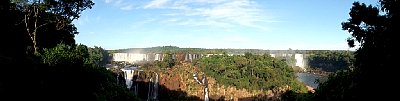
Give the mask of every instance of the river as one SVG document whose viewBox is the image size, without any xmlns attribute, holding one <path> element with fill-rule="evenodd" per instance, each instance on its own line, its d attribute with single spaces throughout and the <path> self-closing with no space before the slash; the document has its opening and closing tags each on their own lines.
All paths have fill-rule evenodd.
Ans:
<svg viewBox="0 0 400 101">
<path fill-rule="evenodd" d="M 318 75 L 310 73 L 296 73 L 297 79 L 302 82 L 308 85 L 309 86 L 314 87 L 312 88 L 316 88 L 318 87 L 318 83 L 316 83 L 316 79 L 318 79 L 322 81 L 322 82 L 328 79 L 326 78 L 328 77 L 324 76 Z"/>
</svg>

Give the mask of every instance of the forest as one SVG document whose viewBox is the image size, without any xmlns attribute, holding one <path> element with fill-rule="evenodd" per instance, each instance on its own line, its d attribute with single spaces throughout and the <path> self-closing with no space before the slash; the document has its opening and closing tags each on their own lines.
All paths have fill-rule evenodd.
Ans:
<svg viewBox="0 0 400 101">
<path fill-rule="evenodd" d="M 354 62 L 354 52 L 350 51 L 320 51 L 318 52 L 309 52 L 308 56 L 307 57 L 307 64 L 309 68 L 314 69 L 315 69 L 327 72 L 335 72 L 339 70 L 343 70 L 348 68 L 352 68 L 353 67 L 352 65 Z"/>
</svg>

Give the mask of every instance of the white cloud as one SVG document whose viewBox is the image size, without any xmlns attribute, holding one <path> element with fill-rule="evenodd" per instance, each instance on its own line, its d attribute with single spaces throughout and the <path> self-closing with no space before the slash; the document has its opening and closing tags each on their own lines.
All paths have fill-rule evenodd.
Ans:
<svg viewBox="0 0 400 101">
<path fill-rule="evenodd" d="M 108 4 L 113 5 L 111 6 L 117 7 L 122 10 L 132 10 L 134 8 L 134 4 L 133 1 L 129 0 L 105 0 L 105 3 Z"/>
<path fill-rule="evenodd" d="M 113 0 L 105 0 L 105 3 L 109 3 L 113 2 Z"/>
<path fill-rule="evenodd" d="M 164 6 L 169 0 L 154 0 L 152 1 L 143 7 L 146 8 L 160 8 Z"/>
<path fill-rule="evenodd" d="M 207 3 L 208 4 L 219 3 L 227 1 L 230 1 L 228 0 L 178 0 L 177 3 L 185 4 L 192 3 Z"/>
<path fill-rule="evenodd" d="M 153 0 L 149 1 L 135 0 L 105 0 L 106 3 L 114 6 L 122 10 L 131 10 L 135 9 L 144 10 L 152 10 L 156 9 L 167 10 L 161 14 L 153 14 L 159 18 L 156 20 L 163 24 L 183 26 L 206 26 L 212 28 L 234 29 L 236 27 L 245 27 L 257 29 L 264 31 L 268 31 L 270 26 L 267 26 L 267 23 L 278 22 L 271 13 L 270 14 L 257 4 L 257 2 L 252 0 Z M 179 19 L 177 20 L 170 20 L 172 19 Z"/>
<path fill-rule="evenodd" d="M 261 22 L 265 20 L 261 14 L 261 10 L 255 7 L 252 7 L 256 4 L 254 4 L 250 1 L 246 0 L 242 0 L 238 1 L 234 1 L 223 3 L 225 4 L 218 5 L 212 8 L 204 9 L 197 9 L 200 13 L 201 14 L 209 20 L 224 22 L 227 22 L 244 26 L 256 28 L 261 29 L 263 29 L 263 27 L 256 24 L 257 22 Z"/>
<path fill-rule="evenodd" d="M 206 36 L 199 36 L 192 39 L 191 39 L 189 43 L 184 43 L 181 45 L 179 46 L 187 47 L 191 47 L 210 48 L 239 48 L 246 49 L 244 48 L 251 49 L 258 49 L 265 44 L 261 42 L 256 40 L 251 40 L 251 38 L 244 36 L 235 34 L 233 35 L 229 35 L 225 36 L 217 35 L 212 37 Z"/>
<path fill-rule="evenodd" d="M 263 24 L 271 22 L 276 22 L 271 15 L 267 15 L 267 12 L 263 10 L 259 7 L 255 1 L 247 0 L 179 0 L 175 1 L 165 0 L 154 0 L 149 3 L 142 8 L 147 9 L 147 8 L 160 9 L 168 9 L 172 11 L 162 15 L 166 16 L 168 21 L 161 21 L 164 22 L 171 22 L 171 24 L 190 26 L 207 26 L 221 28 L 229 28 L 235 26 L 241 26 L 259 29 L 262 30 L 268 30 L 267 26 L 263 25 Z M 181 19 L 172 21 L 168 18 L 177 19 Z"/>
<path fill-rule="evenodd" d="M 128 5 L 123 7 L 119 8 L 122 10 L 132 10 L 133 9 L 133 5 Z"/>
</svg>

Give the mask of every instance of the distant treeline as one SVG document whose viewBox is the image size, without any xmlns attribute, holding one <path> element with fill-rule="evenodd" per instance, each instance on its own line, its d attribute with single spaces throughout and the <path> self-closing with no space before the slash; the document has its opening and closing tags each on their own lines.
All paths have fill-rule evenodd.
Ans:
<svg viewBox="0 0 400 101">
<path fill-rule="evenodd" d="M 288 50 L 272 50 L 250 49 L 216 49 L 194 48 L 181 48 L 174 46 L 160 46 L 162 47 L 140 48 L 134 48 L 114 50 L 108 50 L 109 53 L 140 53 L 147 54 L 152 53 L 175 54 L 177 58 L 186 53 L 195 54 L 226 54 L 243 55 L 246 53 L 250 53 L 256 55 L 271 54 L 275 54 L 273 57 L 280 59 L 286 62 L 288 66 L 295 68 L 296 60 L 294 55 L 285 55 L 288 54 L 304 54 L 305 63 L 307 67 L 314 69 L 330 72 L 334 72 L 342 69 L 347 68 L 352 65 L 352 61 L 354 61 L 354 51 L 344 50 L 293 50 L 289 48 Z"/>
<path fill-rule="evenodd" d="M 302 54 L 319 53 L 327 51 L 332 51 L 330 50 L 293 50 L 289 48 L 288 50 L 273 50 L 253 49 L 216 49 L 196 48 L 180 48 L 176 46 L 157 46 L 159 47 L 141 48 L 134 48 L 122 49 L 112 50 L 108 50 L 109 53 L 185 53 L 204 54 L 225 54 L 223 53 L 230 54 L 241 54 L 250 53 L 255 55 L 270 54 L 287 54 L 289 53 L 294 54 L 292 53 L 298 54 Z M 346 50 L 334 50 L 337 51 L 348 51 Z"/>
<path fill-rule="evenodd" d="M 308 55 L 307 62 L 309 67 L 315 69 L 319 69 L 324 71 L 333 72 L 347 68 L 351 67 L 353 63 L 354 59 L 354 52 L 348 51 L 313 51 L 315 52 L 310 52 Z"/>
<path fill-rule="evenodd" d="M 204 54 L 225 54 L 223 53 L 230 54 L 243 54 L 246 52 L 252 53 L 255 54 L 269 54 L 269 51 L 267 50 L 255 49 L 214 49 L 196 48 L 181 48 L 174 46 L 158 46 L 160 47 L 142 48 L 133 48 L 123 49 L 113 50 L 109 50 L 110 53 L 150 53 L 185 53 Z"/>
</svg>

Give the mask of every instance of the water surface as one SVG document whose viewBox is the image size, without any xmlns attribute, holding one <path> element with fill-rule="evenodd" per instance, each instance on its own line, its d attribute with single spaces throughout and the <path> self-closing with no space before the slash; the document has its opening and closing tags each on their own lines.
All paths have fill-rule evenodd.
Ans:
<svg viewBox="0 0 400 101">
<path fill-rule="evenodd" d="M 316 79 L 318 79 L 323 82 L 324 81 L 326 81 L 327 77 L 325 76 L 323 76 L 311 73 L 296 73 L 297 79 L 302 82 L 308 85 L 309 86 L 314 87 L 312 88 L 317 88 L 318 86 L 318 82 L 317 84 Z"/>
</svg>

